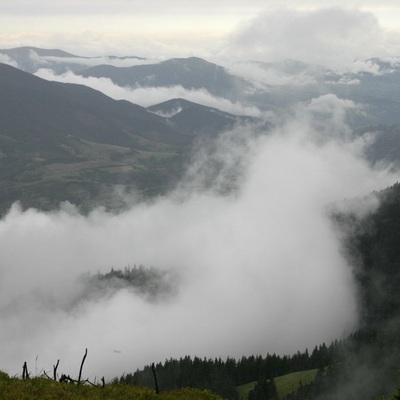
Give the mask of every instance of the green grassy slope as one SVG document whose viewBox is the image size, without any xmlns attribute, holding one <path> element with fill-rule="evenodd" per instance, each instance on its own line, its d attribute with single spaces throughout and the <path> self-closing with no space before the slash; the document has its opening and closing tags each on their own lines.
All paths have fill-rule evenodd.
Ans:
<svg viewBox="0 0 400 400">
<path fill-rule="evenodd" d="M 254 381 L 243 385 L 237 386 L 236 389 L 238 393 L 239 397 L 239 400 L 244 400 L 248 398 L 248 395 L 251 390 L 253 390 L 256 383 L 256 381 Z"/>
<path fill-rule="evenodd" d="M 300 385 L 304 384 L 308 384 L 313 381 L 318 370 L 313 368 L 312 370 L 296 372 L 275 378 L 275 382 L 279 396 L 283 398 L 287 395 L 294 392 L 298 389 Z"/>
<path fill-rule="evenodd" d="M 153 390 L 146 388 L 136 387 L 129 385 L 113 384 L 107 385 L 103 388 L 86 385 L 79 385 L 67 383 L 60 383 L 41 378 L 36 378 L 24 380 L 9 378 L 5 375 L 1 374 L 0 379 L 0 398 L 3 400 L 18 400 L 24 399 L 35 400 L 80 400 L 84 399 L 93 400 L 126 400 L 139 399 L 150 400 L 154 399 L 161 400 L 220 400 L 220 397 L 209 392 L 191 389 L 183 389 L 176 391 L 162 393 L 158 395 Z"/>
<path fill-rule="evenodd" d="M 282 399 L 289 394 L 294 392 L 298 389 L 300 385 L 309 383 L 313 381 L 318 370 L 313 368 L 312 370 L 302 371 L 292 373 L 281 376 L 275 378 L 275 382 L 279 396 Z M 248 398 L 248 394 L 253 389 L 256 384 L 256 381 L 244 385 L 238 386 L 237 390 L 240 400 L 244 400 Z"/>
</svg>

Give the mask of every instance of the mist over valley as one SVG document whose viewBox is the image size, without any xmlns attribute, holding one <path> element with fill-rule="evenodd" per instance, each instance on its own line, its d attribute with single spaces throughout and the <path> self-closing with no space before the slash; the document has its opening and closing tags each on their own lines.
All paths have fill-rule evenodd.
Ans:
<svg viewBox="0 0 400 400">
<path fill-rule="evenodd" d="M 390 396 L 396 389 L 395 369 L 400 360 L 395 334 L 399 318 L 399 263 L 398 244 L 400 133 L 400 58 L 382 53 L 382 38 L 370 42 L 377 55 L 359 53 L 351 58 L 353 48 L 350 44 L 334 59 L 329 52 L 307 56 L 296 48 L 282 26 L 281 39 L 289 54 L 282 53 L 267 40 L 261 57 L 256 33 L 270 33 L 264 23 L 273 20 L 261 15 L 243 25 L 215 57 L 143 56 L 139 53 L 99 55 L 29 46 L 0 49 L 0 369 L 12 376 L 20 373 L 24 360 L 38 376 L 60 359 L 63 371 L 76 370 L 85 347 L 90 351 L 84 370 L 88 377 L 120 378 L 134 384 L 148 384 L 151 364 L 156 362 L 160 379 L 166 387 L 173 379 L 167 372 L 175 359 L 194 367 L 195 361 L 227 360 L 217 375 L 229 388 L 224 393 L 220 382 L 212 384 L 187 381 L 195 387 L 210 389 L 227 398 L 238 398 L 232 387 L 270 380 L 284 374 L 312 370 L 317 382 L 332 379 L 332 398 L 304 386 L 287 399 L 345 398 L 350 393 Z M 366 13 L 332 8 L 327 19 L 352 26 L 376 26 Z M 239 377 L 239 359 L 251 364 L 254 354 L 268 363 L 272 354 L 281 360 L 281 373 L 266 368 Z M 294 30 L 306 27 L 305 14 L 285 13 Z M 377 386 L 360 388 L 356 383 L 368 381 L 374 375 Z M 321 10 L 306 14 L 315 22 Z M 376 360 L 383 373 L 376 372 L 370 360 Z M 324 47 L 314 38 L 310 49 Z M 334 367 L 342 372 L 332 378 Z"/>
</svg>

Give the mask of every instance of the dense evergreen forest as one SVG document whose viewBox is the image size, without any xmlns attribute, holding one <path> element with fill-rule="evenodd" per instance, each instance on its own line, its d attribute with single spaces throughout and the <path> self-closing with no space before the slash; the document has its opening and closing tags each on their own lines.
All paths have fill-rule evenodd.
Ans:
<svg viewBox="0 0 400 400">
<path fill-rule="evenodd" d="M 217 359 L 201 359 L 197 357 L 192 358 L 187 356 L 178 360 L 173 359 L 154 365 L 159 385 L 164 390 L 172 390 L 183 387 L 191 387 L 201 389 L 209 389 L 225 398 L 236 399 L 237 395 L 235 387 L 254 381 L 263 381 L 292 372 L 317 368 L 321 368 L 332 363 L 344 344 L 340 342 L 335 342 L 328 346 L 323 344 L 316 348 L 309 354 L 308 350 L 302 353 L 299 352 L 292 356 L 279 356 L 275 354 L 264 357 L 260 356 L 243 357 L 239 360 L 229 358 L 225 360 Z M 120 382 L 136 385 L 143 385 L 151 387 L 155 384 L 151 366 L 147 366 L 142 370 L 127 374 L 120 378 Z"/>
<path fill-rule="evenodd" d="M 249 400 L 278 398 L 273 378 L 293 372 L 318 369 L 315 379 L 309 384 L 300 385 L 299 389 L 286 397 L 287 400 L 340 399 L 373 399 L 379 396 L 391 397 L 400 383 L 400 337 L 398 333 L 400 326 L 400 296 L 398 290 L 400 283 L 400 184 L 396 183 L 393 187 L 371 195 L 379 197 L 380 203 L 377 211 L 362 218 L 350 213 L 333 213 L 332 218 L 339 228 L 344 232 L 343 249 L 353 267 L 358 291 L 360 314 L 360 323 L 359 330 L 343 340 L 317 346 L 311 351 L 306 350 L 290 356 L 267 355 L 266 357 L 256 356 L 244 357 L 239 360 L 229 358 L 225 360 L 184 357 L 178 360 L 171 359 L 154 366 L 160 387 L 165 391 L 185 387 L 209 389 L 227 399 L 238 399 L 237 386 L 256 381 L 255 387 L 249 394 Z M 119 378 L 120 382 L 137 385 L 154 386 L 154 378 L 151 366 L 147 366 L 142 370 L 127 374 Z"/>
</svg>

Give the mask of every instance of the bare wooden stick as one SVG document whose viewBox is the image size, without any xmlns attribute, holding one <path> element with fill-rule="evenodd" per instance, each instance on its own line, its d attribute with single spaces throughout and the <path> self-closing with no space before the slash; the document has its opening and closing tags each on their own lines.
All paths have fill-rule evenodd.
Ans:
<svg viewBox="0 0 400 400">
<path fill-rule="evenodd" d="M 157 394 L 161 393 L 159 392 L 159 388 L 157 379 L 155 367 L 154 363 L 152 363 L 152 370 L 155 382 L 156 395 Z"/>
<path fill-rule="evenodd" d="M 88 379 L 84 380 L 86 381 L 82 381 L 87 383 L 94 387 L 98 387 L 98 385 L 92 382 Z"/>
<path fill-rule="evenodd" d="M 53 378 L 55 382 L 57 379 L 57 369 L 59 365 L 60 360 L 57 360 L 57 362 L 55 366 L 53 364 Z"/>
<path fill-rule="evenodd" d="M 23 371 L 22 378 L 25 379 L 29 379 L 29 377 L 30 379 L 28 370 L 27 366 L 27 362 L 25 361 L 23 365 Z"/>
<path fill-rule="evenodd" d="M 45 370 L 43 372 L 46 377 L 50 380 L 52 380 L 52 378 L 47 374 Z"/>
<path fill-rule="evenodd" d="M 87 354 L 87 347 L 85 350 L 85 353 L 82 360 L 79 373 L 78 381 L 78 385 L 80 384 L 81 380 L 82 373 L 83 367 Z"/>
</svg>

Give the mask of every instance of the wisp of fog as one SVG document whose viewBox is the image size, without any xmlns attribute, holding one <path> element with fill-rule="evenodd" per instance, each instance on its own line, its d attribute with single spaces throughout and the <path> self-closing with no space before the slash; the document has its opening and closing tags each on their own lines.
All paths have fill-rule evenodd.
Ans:
<svg viewBox="0 0 400 400">
<path fill-rule="evenodd" d="M 46 80 L 85 85 L 99 91 L 116 100 L 126 100 L 142 106 L 147 107 L 167 101 L 173 98 L 181 98 L 207 106 L 217 108 L 220 110 L 234 114 L 261 117 L 261 111 L 255 106 L 234 102 L 224 98 L 214 96 L 205 89 L 187 89 L 179 85 L 171 86 L 149 87 L 121 87 L 114 83 L 109 78 L 85 77 L 77 75 L 70 71 L 60 75 L 55 74 L 53 70 L 49 69 L 39 69 L 34 75 Z"/>
<path fill-rule="evenodd" d="M 352 140 L 345 122 L 346 110 L 357 105 L 328 95 L 297 107 L 292 118 L 264 135 L 254 134 L 251 126 L 240 127 L 221 135 L 213 148 L 199 148 L 183 182 L 171 194 L 146 203 L 137 203 L 118 213 L 111 213 L 99 208 L 84 216 L 73 204 L 65 203 L 55 212 L 43 212 L 33 209 L 23 211 L 16 204 L 0 222 L 0 289 L 2 323 L 0 327 L 1 369 L 13 374 L 19 373 L 25 360 L 32 372 L 50 371 L 56 360 L 60 360 L 59 373 L 77 374 L 85 347 L 89 351 L 84 371 L 86 377 L 114 377 L 151 363 L 188 355 L 203 357 L 239 357 L 243 355 L 275 353 L 287 354 L 339 338 L 355 329 L 357 322 L 357 307 L 351 270 L 342 253 L 339 238 L 328 215 L 330 207 L 343 199 L 362 196 L 393 183 L 395 179 L 387 169 L 372 168 L 363 157 L 363 140 Z M 82 274 L 105 273 L 112 268 L 121 269 L 135 264 L 152 267 L 165 272 L 173 283 L 174 293 L 152 301 L 127 288 L 92 297 L 82 296 Z"/>
</svg>

